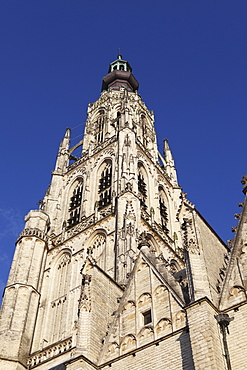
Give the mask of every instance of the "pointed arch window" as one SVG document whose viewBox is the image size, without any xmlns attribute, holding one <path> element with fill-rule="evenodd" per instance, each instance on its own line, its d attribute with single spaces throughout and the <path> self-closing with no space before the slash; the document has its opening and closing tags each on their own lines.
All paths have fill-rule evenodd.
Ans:
<svg viewBox="0 0 247 370">
<path fill-rule="evenodd" d="M 76 184 L 73 190 L 72 196 L 70 197 L 69 210 L 69 218 L 67 222 L 67 227 L 69 228 L 74 226 L 80 222 L 81 210 L 82 197 L 83 185 L 83 179 L 81 178 L 77 180 Z"/>
<path fill-rule="evenodd" d="M 57 264 L 57 272 L 56 283 L 55 298 L 57 298 L 61 297 L 65 295 L 69 289 L 69 281 L 71 264 L 71 257 L 69 253 L 64 253 L 60 259 Z"/>
<path fill-rule="evenodd" d="M 93 257 L 97 262 L 98 265 L 102 268 L 104 268 L 104 261 L 105 251 L 106 241 L 106 237 L 104 234 L 100 233 L 96 235 L 92 241 L 91 246 L 92 253 Z"/>
<path fill-rule="evenodd" d="M 55 285 L 52 291 L 52 297 L 53 299 L 51 303 L 51 315 L 50 319 L 51 325 L 49 332 L 51 342 L 55 342 L 59 340 L 66 332 L 70 328 L 71 322 L 67 328 L 66 323 L 68 316 L 68 294 L 70 289 L 71 267 L 71 257 L 70 253 L 65 252 L 60 258 L 57 262 L 55 269 L 54 281 Z"/>
<path fill-rule="evenodd" d="M 167 227 L 168 223 L 168 215 L 166 203 L 166 199 L 164 191 L 162 187 L 159 187 L 159 205 L 161 221 L 161 225 L 164 232 L 168 233 L 169 231 Z"/>
<path fill-rule="evenodd" d="M 111 194 L 112 174 L 112 165 L 111 161 L 107 161 L 104 166 L 102 171 L 101 172 L 99 182 L 99 191 L 98 189 L 99 197 L 98 208 L 99 210 L 111 204 Z"/>
<path fill-rule="evenodd" d="M 148 143 L 147 136 L 147 122 L 146 118 L 144 114 L 142 114 L 140 118 L 141 122 L 142 138 L 144 147 L 145 145 L 146 147 Z"/>
<path fill-rule="evenodd" d="M 144 170 L 142 165 L 140 164 L 138 164 L 138 190 L 140 198 L 140 202 L 141 206 L 145 211 L 147 207 L 146 203 L 147 195 L 147 188 L 145 180 Z"/>
<path fill-rule="evenodd" d="M 104 109 L 100 109 L 99 112 L 98 117 L 96 123 L 96 139 L 98 143 L 102 143 L 104 139 L 105 125 L 106 118 Z"/>
</svg>

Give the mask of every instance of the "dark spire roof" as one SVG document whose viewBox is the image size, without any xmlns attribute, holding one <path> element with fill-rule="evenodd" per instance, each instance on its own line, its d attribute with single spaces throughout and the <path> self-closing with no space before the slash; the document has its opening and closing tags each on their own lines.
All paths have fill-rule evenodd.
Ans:
<svg viewBox="0 0 247 370">
<path fill-rule="evenodd" d="M 132 73 L 132 69 L 128 61 L 122 59 L 122 56 L 119 52 L 117 59 L 111 63 L 110 62 L 108 73 L 103 79 L 102 86 L 102 90 L 100 91 L 105 91 L 112 87 L 113 90 L 117 90 L 126 89 L 131 92 L 138 90 L 139 84 Z"/>
</svg>

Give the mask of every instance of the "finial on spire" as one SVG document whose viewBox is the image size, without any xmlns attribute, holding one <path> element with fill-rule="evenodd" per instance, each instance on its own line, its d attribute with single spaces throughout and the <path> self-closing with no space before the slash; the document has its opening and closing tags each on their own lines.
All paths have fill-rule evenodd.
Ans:
<svg viewBox="0 0 247 370">
<path fill-rule="evenodd" d="M 55 171 L 52 173 L 60 174 L 65 173 L 66 170 L 69 163 L 69 153 L 70 139 L 70 135 L 71 129 L 68 127 L 67 126 L 65 134 L 60 144 L 57 157 L 55 168 Z"/>
<path fill-rule="evenodd" d="M 121 52 L 119 47 L 118 49 L 118 59 L 122 59 L 122 57 Z"/>
<path fill-rule="evenodd" d="M 177 184 L 177 177 L 174 160 L 169 146 L 168 141 L 167 139 L 164 139 L 164 156 L 166 164 L 166 169 L 167 173 L 170 177 L 174 184 Z"/>
</svg>

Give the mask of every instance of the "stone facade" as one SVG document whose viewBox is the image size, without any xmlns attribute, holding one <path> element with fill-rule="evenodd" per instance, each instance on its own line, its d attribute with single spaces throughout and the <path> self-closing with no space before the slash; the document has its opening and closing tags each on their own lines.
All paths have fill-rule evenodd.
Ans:
<svg viewBox="0 0 247 370">
<path fill-rule="evenodd" d="M 244 347 L 247 331 L 246 283 L 247 279 L 246 238 L 247 213 L 246 202 L 242 204 L 243 210 L 237 217 L 239 221 L 235 236 L 230 245 L 225 245 L 187 198 L 178 184 L 174 160 L 166 139 L 164 143 L 164 153 L 160 154 L 157 149 L 153 112 L 148 110 L 137 91 L 138 83 L 132 74 L 131 66 L 119 56 L 110 66 L 108 75 L 103 78 L 101 97 L 89 106 L 83 141 L 70 148 L 70 129 L 67 129 L 59 149 L 51 183 L 38 210 L 28 212 L 24 231 L 19 236 L 1 310 L 0 333 L 0 368 L 6 370 L 47 369 L 62 370 L 122 369 L 129 370 L 166 368 L 171 370 L 228 369 L 245 369 Z M 77 159 L 72 153 L 81 146 L 81 156 Z M 247 181 L 244 176 L 243 182 L 245 194 Z"/>
</svg>

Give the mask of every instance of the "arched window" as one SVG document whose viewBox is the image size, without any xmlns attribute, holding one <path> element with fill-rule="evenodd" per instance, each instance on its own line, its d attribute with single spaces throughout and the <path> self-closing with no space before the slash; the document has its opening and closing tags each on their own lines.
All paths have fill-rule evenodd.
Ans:
<svg viewBox="0 0 247 370">
<path fill-rule="evenodd" d="M 67 226 L 68 228 L 72 227 L 80 222 L 81 208 L 82 199 L 83 183 L 83 179 L 81 178 L 77 180 L 73 190 L 72 196 L 70 197 L 69 210 L 69 218 L 67 222 Z"/>
<path fill-rule="evenodd" d="M 138 190 L 140 198 L 140 203 L 142 208 L 146 210 L 147 206 L 146 204 L 147 194 L 147 187 L 145 182 L 145 178 L 143 166 L 139 163 L 138 164 Z"/>
<path fill-rule="evenodd" d="M 56 280 L 56 288 L 54 292 L 56 294 L 54 294 L 56 299 L 61 297 L 65 295 L 69 290 L 69 282 L 70 272 L 71 264 L 70 266 L 71 261 L 71 257 L 69 253 L 64 253 L 59 260 L 57 264 L 57 268 L 56 275 L 57 275 Z"/>
<path fill-rule="evenodd" d="M 90 245 L 91 247 L 93 258 L 96 260 L 98 265 L 102 268 L 106 267 L 104 265 L 105 248 L 106 244 L 106 237 L 104 234 L 100 233 L 95 236 Z"/>
<path fill-rule="evenodd" d="M 107 161 L 104 166 L 100 176 L 99 183 L 99 191 L 98 189 L 99 197 L 98 208 L 99 210 L 111 204 L 111 193 L 112 173 L 112 166 L 111 161 Z"/>
<path fill-rule="evenodd" d="M 102 143 L 104 139 L 105 125 L 106 118 L 104 109 L 100 109 L 99 112 L 97 119 L 95 123 L 96 129 L 96 139 L 98 143 Z"/>
<path fill-rule="evenodd" d="M 142 141 L 144 146 L 147 146 L 148 142 L 147 137 L 147 122 L 146 118 L 144 114 L 142 114 L 140 118 L 141 123 L 142 137 Z"/>
<path fill-rule="evenodd" d="M 169 231 L 167 227 L 168 223 L 168 215 L 166 203 L 166 197 L 164 191 L 162 187 L 159 187 L 159 205 L 161 221 L 161 225 L 164 232 L 168 233 Z"/>
<path fill-rule="evenodd" d="M 72 323 L 70 322 L 68 325 L 68 296 L 70 289 L 71 267 L 71 256 L 69 252 L 65 252 L 56 263 L 54 273 L 54 287 L 52 291 L 51 316 L 49 321 L 51 324 L 49 332 L 51 342 L 55 342 L 62 338 L 60 337 L 66 336 L 67 332 L 70 327 Z"/>
</svg>

